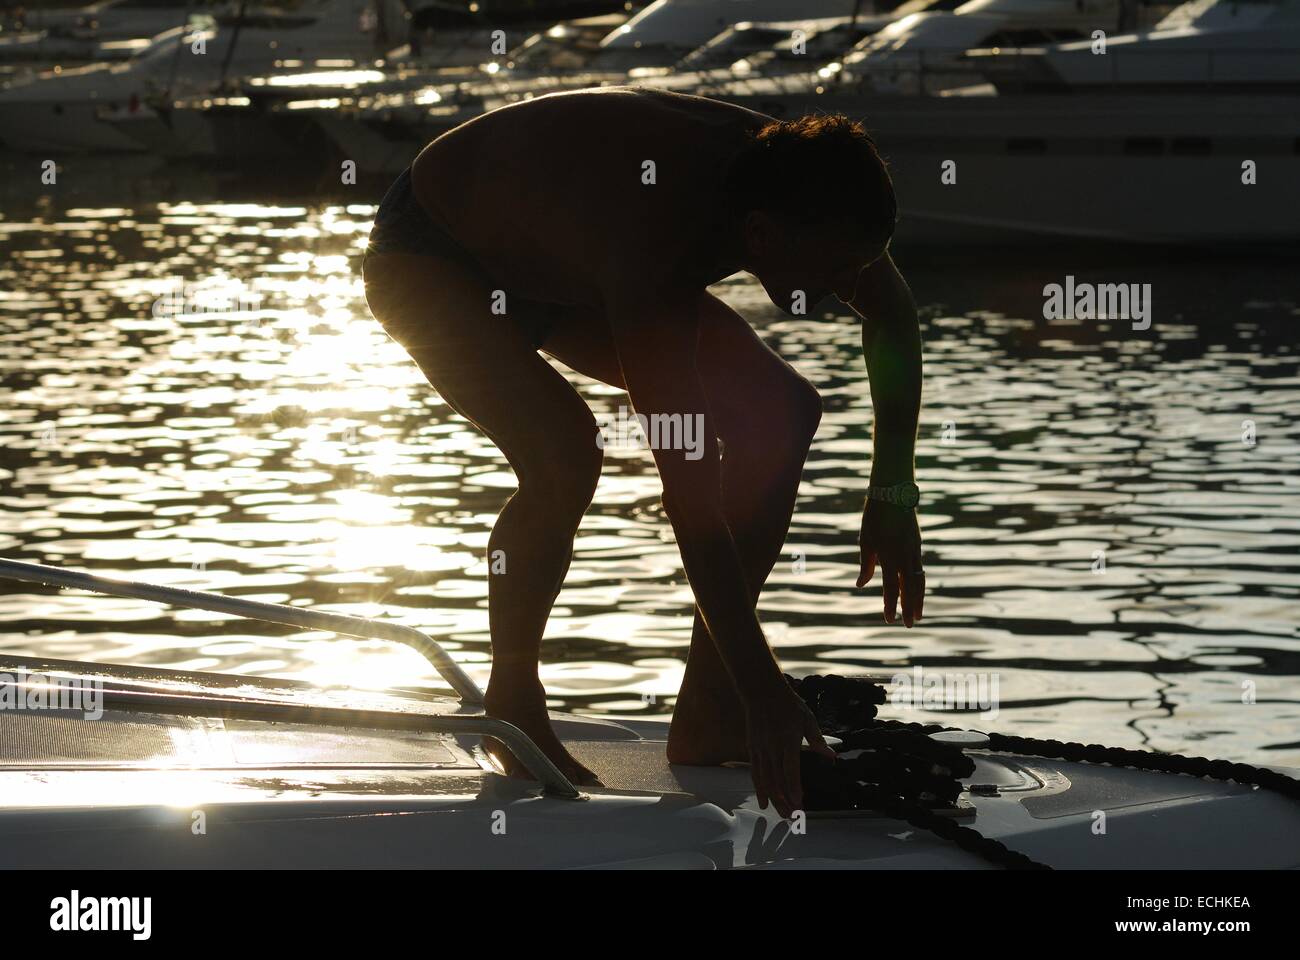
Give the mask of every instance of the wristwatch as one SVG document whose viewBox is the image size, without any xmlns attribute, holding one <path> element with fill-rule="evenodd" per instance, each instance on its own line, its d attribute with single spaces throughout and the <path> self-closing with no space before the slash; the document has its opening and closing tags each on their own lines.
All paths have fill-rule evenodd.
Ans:
<svg viewBox="0 0 1300 960">
<path fill-rule="evenodd" d="M 919 502 L 919 489 L 915 483 L 910 481 L 905 481 L 894 485 L 886 487 L 868 487 L 867 496 L 868 500 L 874 500 L 888 503 L 908 509 L 915 508 Z"/>
</svg>

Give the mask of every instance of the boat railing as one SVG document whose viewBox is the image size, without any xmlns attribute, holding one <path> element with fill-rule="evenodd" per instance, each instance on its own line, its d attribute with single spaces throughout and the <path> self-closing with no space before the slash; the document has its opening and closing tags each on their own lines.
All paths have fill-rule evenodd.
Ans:
<svg viewBox="0 0 1300 960">
<path fill-rule="evenodd" d="M 322 630 L 353 638 L 381 640 L 405 645 L 419 652 L 467 705 L 481 706 L 484 702 L 481 690 L 439 643 L 416 628 L 395 623 L 222 595 L 214 593 L 104 577 L 73 570 L 0 558 L 0 578 L 43 584 L 226 614 L 243 618 L 314 630 Z"/>
<path fill-rule="evenodd" d="M 583 795 L 521 729 L 507 722 L 484 715 L 452 715 L 337 707 L 233 696 L 214 696 L 177 693 L 111 685 L 111 681 L 96 692 L 97 705 L 106 710 L 141 713 L 340 728 L 447 734 L 495 738 L 505 745 L 549 796 L 579 800 Z M 0 686 L 22 691 L 49 686 L 50 680 L 13 680 L 0 673 Z M 92 674 L 99 664 L 87 663 L 79 665 Z"/>
<path fill-rule="evenodd" d="M 149 710 L 170 714 L 378 729 L 409 730 L 494 737 L 502 742 L 549 794 L 572 798 L 582 796 L 574 785 L 521 729 L 486 715 L 438 715 L 339 708 L 232 697 L 214 697 L 163 694 L 152 691 L 114 689 L 104 691 L 104 705 L 111 708 Z M 385 640 L 410 646 L 422 654 L 467 706 L 482 707 L 483 692 L 437 642 L 415 628 L 399 624 L 141 582 L 114 579 L 56 567 L 0 558 L 0 578 L 211 611 L 260 621 L 327 631 L 354 638 Z"/>
</svg>

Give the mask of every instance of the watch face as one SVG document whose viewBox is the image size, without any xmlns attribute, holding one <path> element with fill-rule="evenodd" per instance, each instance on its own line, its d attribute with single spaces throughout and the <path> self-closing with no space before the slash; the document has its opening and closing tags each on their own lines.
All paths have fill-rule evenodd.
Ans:
<svg viewBox="0 0 1300 960">
<path fill-rule="evenodd" d="M 919 488 L 913 483 L 905 483 L 899 485 L 899 501 L 902 506 L 908 508 L 915 508 L 919 502 Z"/>
</svg>

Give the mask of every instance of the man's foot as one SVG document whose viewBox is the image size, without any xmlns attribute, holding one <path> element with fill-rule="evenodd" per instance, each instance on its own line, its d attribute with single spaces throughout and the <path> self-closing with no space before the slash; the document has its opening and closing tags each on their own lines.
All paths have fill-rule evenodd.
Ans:
<svg viewBox="0 0 1300 960">
<path fill-rule="evenodd" d="M 485 698 L 485 709 L 488 716 L 510 723 L 524 732 L 561 771 L 570 781 L 579 786 L 603 786 L 597 776 L 573 757 L 560 742 L 550 722 L 546 707 L 544 687 L 538 682 L 534 681 L 520 686 L 505 687 L 500 683 L 490 683 Z M 527 770 L 499 740 L 484 737 L 483 747 L 508 776 L 533 779 Z"/>
<path fill-rule="evenodd" d="M 667 757 L 670 763 L 705 766 L 716 766 L 728 762 L 748 762 L 748 739 L 744 715 L 737 701 L 723 703 L 707 697 L 692 694 L 684 689 L 676 703 L 671 723 L 667 747 Z"/>
</svg>

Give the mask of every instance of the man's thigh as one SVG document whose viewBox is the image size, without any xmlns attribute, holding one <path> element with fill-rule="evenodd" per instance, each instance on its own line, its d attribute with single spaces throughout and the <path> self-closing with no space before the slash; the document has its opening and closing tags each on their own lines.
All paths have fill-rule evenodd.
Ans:
<svg viewBox="0 0 1300 960">
<path fill-rule="evenodd" d="M 593 308 L 571 307 L 552 307 L 550 313 L 549 330 L 540 350 L 586 377 L 625 390 L 621 367 L 608 322 L 603 312 Z"/>
<path fill-rule="evenodd" d="M 594 447 L 596 431 L 593 415 L 571 385 L 539 355 L 518 313 L 526 309 L 523 304 L 510 305 L 515 315 L 493 313 L 490 285 L 453 261 L 388 253 L 368 260 L 365 271 L 366 293 L 371 310 L 392 338 L 405 348 L 433 387 L 453 409 L 477 425 L 498 446 L 518 471 L 557 459 L 558 453 L 573 446 Z"/>
<path fill-rule="evenodd" d="M 815 401 L 816 391 L 808 381 L 761 339 L 748 322 L 720 299 L 706 293 L 702 306 L 697 366 L 720 436 L 729 441 L 750 437 L 770 437 L 774 428 L 786 430 L 786 418 L 804 415 L 803 407 Z"/>
<path fill-rule="evenodd" d="M 757 335 L 744 318 L 717 297 L 704 292 L 700 302 L 700 333 L 695 364 L 708 398 L 711 412 L 723 437 L 739 428 L 762 428 L 756 417 L 769 416 L 787 395 L 815 392 L 809 383 Z M 542 351 L 585 376 L 625 390 L 619 360 L 607 319 L 599 311 L 583 308 L 558 308 Z M 683 368 L 689 359 L 682 357 Z"/>
</svg>

